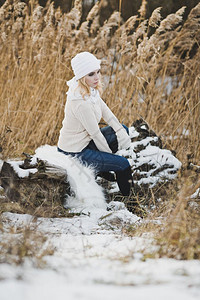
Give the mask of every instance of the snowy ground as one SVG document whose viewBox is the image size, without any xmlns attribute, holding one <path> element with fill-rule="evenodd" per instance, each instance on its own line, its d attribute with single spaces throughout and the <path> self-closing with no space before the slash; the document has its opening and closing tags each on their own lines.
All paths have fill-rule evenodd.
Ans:
<svg viewBox="0 0 200 300">
<path fill-rule="evenodd" d="M 128 237 L 123 234 L 123 227 L 129 225 L 136 226 L 143 221 L 126 210 L 123 206 L 115 204 L 110 211 L 99 209 L 92 210 L 90 215 L 83 215 L 71 218 L 49 219 L 39 218 L 35 220 L 32 216 L 8 213 L 4 213 L 4 232 L 0 236 L 1 240 L 9 237 L 6 229 L 24 226 L 33 226 L 48 236 L 48 241 L 55 249 L 54 255 L 43 257 L 46 263 L 43 268 L 37 268 L 32 259 L 26 259 L 23 265 L 17 266 L 4 263 L 0 264 L 0 300 L 7 300 L 27 300 L 64 299 L 73 300 L 77 299 L 88 300 L 99 300 L 144 299 L 180 300 L 200 299 L 200 261 L 181 261 L 170 259 L 143 259 L 143 250 L 156 251 L 152 238 L 146 234 L 141 237 Z"/>
</svg>

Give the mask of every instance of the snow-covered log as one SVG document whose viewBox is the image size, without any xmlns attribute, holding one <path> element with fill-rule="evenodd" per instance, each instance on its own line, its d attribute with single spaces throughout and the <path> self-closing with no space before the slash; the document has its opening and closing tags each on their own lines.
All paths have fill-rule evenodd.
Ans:
<svg viewBox="0 0 200 300">
<path fill-rule="evenodd" d="M 143 204 L 148 204 L 152 189 L 156 188 L 164 183 L 169 182 L 177 176 L 177 172 L 181 166 L 180 161 L 175 157 L 174 153 L 166 149 L 162 149 L 162 141 L 149 127 L 143 120 L 137 120 L 129 129 L 129 133 L 131 137 L 131 147 L 127 150 L 120 150 L 117 154 L 127 157 L 131 165 L 134 183 L 130 197 L 125 199 L 120 195 L 117 183 L 106 182 L 104 179 L 100 178 L 95 179 L 94 170 L 85 167 L 76 159 L 65 155 L 57 151 L 56 146 L 51 146 L 47 145 L 37 148 L 34 156 L 26 155 L 25 161 L 15 161 L 11 160 L 4 162 L 0 173 L 1 185 L 4 189 L 9 200 L 24 203 L 38 203 L 38 206 L 43 205 L 50 200 L 59 202 L 68 207 L 78 207 L 82 210 L 86 205 L 97 207 L 101 207 L 105 205 L 105 197 L 108 202 L 112 200 L 125 201 L 130 210 L 134 209 L 134 203 L 142 201 Z"/>
<path fill-rule="evenodd" d="M 141 119 L 133 123 L 133 125 L 129 128 L 129 132 L 132 141 L 131 146 L 128 150 L 121 150 L 117 153 L 126 157 L 127 157 L 132 167 L 134 183 L 136 188 L 148 187 L 153 188 L 156 184 L 174 179 L 177 175 L 177 171 L 181 168 L 181 163 L 175 156 L 175 152 L 162 148 L 162 143 L 161 138 L 156 135 L 154 131 L 150 130 L 146 122 Z"/>
<path fill-rule="evenodd" d="M 149 128 L 148 124 L 144 120 L 140 119 L 135 121 L 129 129 L 129 133 L 131 137 L 131 145 L 129 149 L 117 151 L 117 154 L 124 156 L 129 160 L 132 170 L 134 185 L 130 197 L 123 199 L 119 192 L 119 189 L 116 183 L 109 183 L 104 181 L 103 183 L 107 190 L 111 199 L 114 200 L 124 200 L 129 210 L 134 211 L 139 204 L 146 205 L 148 206 L 152 197 L 152 192 L 157 191 L 157 198 L 162 194 L 168 183 L 172 182 L 177 176 L 177 172 L 181 167 L 181 163 L 175 156 L 175 152 L 162 148 L 162 143 L 161 138 L 157 136 L 155 132 Z"/>
<path fill-rule="evenodd" d="M 42 207 L 44 211 L 47 206 L 49 211 L 49 203 L 56 203 L 50 207 L 56 210 L 58 214 L 58 207 L 64 203 L 65 197 L 70 187 L 68 181 L 66 180 L 67 176 L 65 170 L 58 168 L 38 159 L 33 161 L 29 156 L 23 161 L 17 161 L 11 160 L 3 162 L 0 174 L 0 184 L 3 188 L 5 192 L 6 198 L 12 203 L 18 203 L 18 206 L 14 205 L 15 209 L 19 210 L 29 208 L 28 210 L 29 212 L 31 208 L 32 210 Z"/>
<path fill-rule="evenodd" d="M 12 160 L 4 161 L 0 173 L 0 184 L 3 188 L 7 198 L 10 202 L 19 204 L 19 207 L 15 205 L 10 205 L 18 212 L 27 208 L 27 212 L 33 214 L 34 209 L 36 209 L 35 215 L 50 216 L 56 216 L 60 215 L 64 216 L 69 215 L 64 208 L 74 209 L 74 212 L 81 211 L 85 211 L 89 208 L 106 208 L 106 204 L 103 189 L 96 181 L 93 169 L 84 166 L 76 159 L 67 156 L 57 151 L 57 147 L 47 145 L 37 148 L 34 156 L 26 155 L 27 156 L 25 160 Z"/>
</svg>

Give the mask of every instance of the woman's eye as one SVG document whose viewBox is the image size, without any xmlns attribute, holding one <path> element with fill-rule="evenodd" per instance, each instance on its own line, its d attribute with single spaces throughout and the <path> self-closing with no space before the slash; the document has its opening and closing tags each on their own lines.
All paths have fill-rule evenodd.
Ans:
<svg viewBox="0 0 200 300">
<path fill-rule="evenodd" d="M 90 77 L 94 75 L 95 73 L 95 72 L 92 72 L 87 75 L 90 76 Z M 100 71 L 99 69 L 96 73 L 98 74 L 100 73 Z"/>
</svg>

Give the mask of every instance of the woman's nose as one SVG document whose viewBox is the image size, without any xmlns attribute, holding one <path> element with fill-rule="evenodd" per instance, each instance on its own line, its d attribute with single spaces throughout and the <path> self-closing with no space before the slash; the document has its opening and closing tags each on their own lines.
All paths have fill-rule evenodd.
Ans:
<svg viewBox="0 0 200 300">
<path fill-rule="evenodd" d="M 98 80 L 99 78 L 99 73 L 95 73 L 95 80 Z"/>
</svg>

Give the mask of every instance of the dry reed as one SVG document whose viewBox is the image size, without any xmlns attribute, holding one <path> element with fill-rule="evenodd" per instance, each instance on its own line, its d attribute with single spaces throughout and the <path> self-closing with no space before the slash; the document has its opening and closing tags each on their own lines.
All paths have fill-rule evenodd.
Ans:
<svg viewBox="0 0 200 300">
<path fill-rule="evenodd" d="M 165 141 L 167 145 L 174 148 L 182 161 L 186 161 L 186 154 L 192 154 L 196 163 L 200 153 L 199 138 L 199 114 L 200 110 L 199 95 L 199 22 L 198 15 L 200 8 L 199 4 L 191 11 L 186 22 L 182 25 L 183 8 L 161 21 L 160 8 L 155 10 L 149 20 L 144 20 L 146 1 L 141 2 L 140 17 L 133 16 L 123 24 L 118 12 L 114 12 L 102 27 L 98 22 L 99 2 L 93 7 L 84 23 L 80 24 L 81 16 L 81 1 L 76 1 L 73 9 L 68 14 L 62 14 L 59 9 L 54 9 L 53 4 L 49 4 L 44 8 L 38 5 L 36 1 L 32 1 L 30 7 L 21 1 L 7 1 L 0 9 L 0 21 L 1 25 L 0 34 L 0 54 L 1 58 L 0 63 L 1 119 L 0 123 L 1 141 L 4 157 L 11 156 L 20 156 L 23 151 L 34 152 L 35 148 L 42 144 L 56 144 L 63 116 L 63 107 L 65 103 L 65 93 L 67 89 L 65 81 L 71 77 L 70 59 L 79 51 L 88 50 L 98 55 L 103 60 L 102 67 L 102 72 L 104 76 L 104 93 L 103 97 L 117 115 L 121 121 L 126 120 L 126 124 L 130 125 L 138 116 L 144 118 L 149 124 Z M 149 27 L 156 27 L 155 32 L 149 35 Z"/>
</svg>

